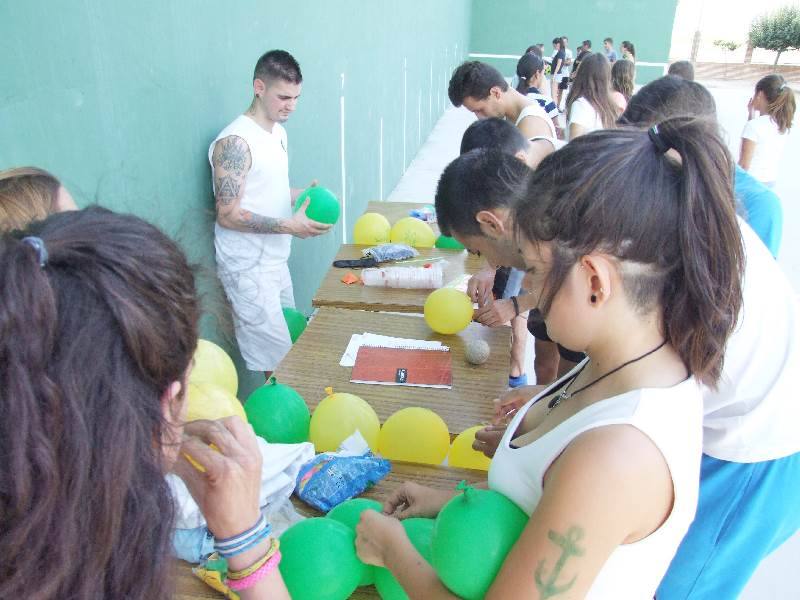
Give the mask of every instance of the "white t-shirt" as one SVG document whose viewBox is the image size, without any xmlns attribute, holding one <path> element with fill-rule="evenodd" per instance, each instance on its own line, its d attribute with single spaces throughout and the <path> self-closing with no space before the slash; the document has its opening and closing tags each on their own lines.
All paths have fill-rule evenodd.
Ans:
<svg viewBox="0 0 800 600">
<path fill-rule="evenodd" d="M 568 136 L 569 125 L 574 123 L 580 125 L 585 129 L 585 134 L 603 128 L 603 124 L 599 114 L 586 98 L 580 97 L 570 106 L 569 119 L 567 129 Z"/>
<path fill-rule="evenodd" d="M 218 135 L 209 147 L 208 156 L 213 169 L 212 155 L 217 141 L 231 135 L 239 136 L 247 143 L 251 154 L 252 166 L 247 175 L 244 194 L 241 200 L 241 208 L 263 216 L 278 218 L 292 217 L 291 196 L 288 171 L 288 143 L 285 129 L 279 124 L 274 124 L 271 134 L 246 115 L 240 115 Z M 233 272 L 253 270 L 262 271 L 275 269 L 286 263 L 290 254 L 291 236 L 287 234 L 271 234 L 245 233 L 226 228 L 215 223 L 215 248 L 218 267 Z"/>
<path fill-rule="evenodd" d="M 572 64 L 567 64 L 567 62 L 573 60 L 573 53 L 571 49 L 565 48 L 565 63 L 562 69 L 562 78 L 569 78 L 570 73 Z"/>
<path fill-rule="evenodd" d="M 533 513 L 543 494 L 542 482 L 547 469 L 576 437 L 594 428 L 611 425 L 629 424 L 646 434 L 660 451 L 669 467 L 674 489 L 674 503 L 671 513 L 658 529 L 640 541 L 618 546 L 611 554 L 597 576 L 586 597 L 591 600 L 640 600 L 654 597 L 655 592 L 695 515 L 698 494 L 702 437 L 702 401 L 700 385 L 692 377 L 670 388 L 651 388 L 636 390 L 591 404 L 530 444 L 517 448 L 509 445 L 525 415 L 534 402 L 548 394 L 547 390 L 530 401 L 520 410 L 506 430 L 492 461 L 489 473 L 489 487 L 509 498 L 528 515 Z"/>
<path fill-rule="evenodd" d="M 743 306 L 736 329 L 728 341 L 722 377 L 717 390 L 704 389 L 704 453 L 722 460 L 746 463 L 782 458 L 800 451 L 800 407 L 796 378 L 800 371 L 800 308 L 793 288 L 776 261 L 749 225 L 739 218 L 746 256 L 743 289 Z"/>
<path fill-rule="evenodd" d="M 761 115 L 748 121 L 743 130 L 742 137 L 754 141 L 756 145 L 748 172 L 757 179 L 765 183 L 774 183 L 777 178 L 778 165 L 788 138 L 788 132 L 781 134 L 777 124 L 769 115 Z"/>
<path fill-rule="evenodd" d="M 548 126 L 553 138 L 557 138 L 555 127 L 552 120 L 538 102 L 533 102 L 533 101 L 523 109 L 518 116 L 515 122 L 515 126 L 519 126 L 523 119 L 527 117 L 538 117 L 544 120 Z"/>
</svg>

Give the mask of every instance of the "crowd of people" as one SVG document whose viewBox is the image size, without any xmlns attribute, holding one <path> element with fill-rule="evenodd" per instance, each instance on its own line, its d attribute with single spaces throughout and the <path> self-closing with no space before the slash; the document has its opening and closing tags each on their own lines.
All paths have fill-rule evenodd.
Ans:
<svg viewBox="0 0 800 600">
<path fill-rule="evenodd" d="M 493 457 L 486 485 L 508 497 L 531 517 L 487 594 L 486 598 L 734 598 L 762 559 L 800 527 L 800 438 L 796 435 L 800 406 L 793 399 L 792 375 L 800 364 L 800 316 L 794 292 L 774 258 L 780 241 L 774 167 L 793 121 L 795 96 L 780 75 L 767 76 L 756 84 L 738 166 L 723 143 L 712 97 L 683 64 L 634 93 L 635 48 L 626 40 L 617 59 L 611 38 L 599 54 L 585 41 L 574 63 L 565 38 L 553 40 L 551 97 L 547 98 L 541 47 L 520 58 L 515 88 L 493 67 L 473 60 L 457 67 L 448 85 L 449 99 L 478 116 L 462 138 L 461 153 L 442 173 L 435 196 L 439 229 L 486 259 L 486 267 L 469 282 L 478 322 L 513 325 L 511 392 L 495 401 L 497 423 L 476 435 L 476 447 Z M 0 448 L 6 468 L 0 471 L 0 598 L 171 598 L 169 549 L 174 511 L 164 475 L 174 471 L 187 483 L 220 547 L 237 548 L 228 560 L 228 578 L 242 598 L 289 598 L 277 567 L 281 555 L 259 512 L 260 457 L 252 428 L 236 417 L 185 424 L 186 386 L 198 337 L 199 304 L 192 272 L 179 245 L 143 219 L 94 207 L 80 209 L 58 179 L 41 169 L 25 168 L 0 172 L 0 387 L 3 391 Z M 281 126 L 295 108 L 303 81 L 299 65 L 287 51 L 270 51 L 254 68 L 252 105 L 217 136 L 208 150 L 216 209 L 215 246 L 220 279 L 233 306 L 237 340 L 249 369 L 270 373 L 289 347 L 279 308 L 294 300 L 287 261 L 290 237 L 322 236 L 329 228 L 292 209 L 300 193 L 289 185 L 286 131 Z M 453 494 L 405 483 L 386 503 L 383 512 L 365 511 L 357 528 L 356 547 L 363 562 L 389 568 L 411 598 L 455 598 L 409 541 L 398 517 L 435 516 Z M 524 385 L 524 343 L 529 331 L 536 339 L 536 385 Z M 565 126 L 558 113 L 564 89 Z"/>
</svg>

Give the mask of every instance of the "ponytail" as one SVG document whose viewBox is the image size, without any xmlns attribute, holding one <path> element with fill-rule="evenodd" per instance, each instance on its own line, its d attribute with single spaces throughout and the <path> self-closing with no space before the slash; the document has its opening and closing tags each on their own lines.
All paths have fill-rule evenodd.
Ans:
<svg viewBox="0 0 800 600">
<path fill-rule="evenodd" d="M 663 122 L 649 132 L 618 129 L 596 131 L 578 138 L 559 151 L 545 158 L 534 173 L 525 200 L 516 205 L 514 219 L 520 234 L 532 242 L 551 242 L 552 262 L 539 308 L 546 314 L 570 270 L 583 256 L 599 249 L 619 259 L 625 293 L 633 305 L 644 312 L 660 311 L 665 338 L 671 343 L 695 378 L 713 388 L 720 377 L 727 338 L 733 332 L 742 303 L 741 276 L 745 257 L 735 213 L 732 183 L 733 163 L 714 123 L 708 120 L 678 117 Z"/>
<path fill-rule="evenodd" d="M 527 53 L 519 59 L 516 68 L 516 73 L 519 79 L 519 83 L 517 87 L 517 91 L 523 94 L 527 94 L 527 91 L 530 86 L 530 82 L 536 73 L 544 70 L 544 62 L 542 58 L 535 54 Z"/>
<path fill-rule="evenodd" d="M 796 101 L 794 96 L 794 92 L 782 76 L 778 74 L 773 74 L 764 77 L 757 82 L 755 90 L 763 93 L 768 103 L 767 112 L 778 126 L 780 133 L 785 133 L 791 129 L 796 108 Z"/>
</svg>

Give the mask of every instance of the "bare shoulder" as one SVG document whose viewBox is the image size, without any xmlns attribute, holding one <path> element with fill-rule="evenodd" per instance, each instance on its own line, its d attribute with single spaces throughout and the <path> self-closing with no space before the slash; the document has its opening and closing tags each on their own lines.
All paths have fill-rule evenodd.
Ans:
<svg viewBox="0 0 800 600">
<path fill-rule="evenodd" d="M 237 174 L 241 174 L 249 170 L 251 163 L 251 155 L 249 147 L 246 141 L 242 138 L 236 135 L 232 135 L 220 139 L 216 142 L 212 156 L 212 160 L 215 168 L 221 168 L 229 172 Z"/>
</svg>

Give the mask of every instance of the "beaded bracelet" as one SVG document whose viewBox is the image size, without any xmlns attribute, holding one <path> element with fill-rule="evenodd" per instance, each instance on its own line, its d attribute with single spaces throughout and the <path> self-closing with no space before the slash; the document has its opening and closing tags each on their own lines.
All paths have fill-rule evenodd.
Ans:
<svg viewBox="0 0 800 600">
<path fill-rule="evenodd" d="M 277 551 L 258 569 L 254 572 L 246 577 L 239 579 L 232 580 L 230 579 L 226 580 L 228 588 L 233 591 L 241 591 L 252 587 L 277 567 L 281 559 L 281 552 Z"/>
<path fill-rule="evenodd" d="M 278 538 L 272 538 L 270 546 L 267 553 L 250 566 L 244 569 L 237 571 L 229 570 L 227 575 L 228 579 L 235 580 L 243 579 L 252 574 L 264 565 L 279 549 L 280 544 Z"/>
</svg>

